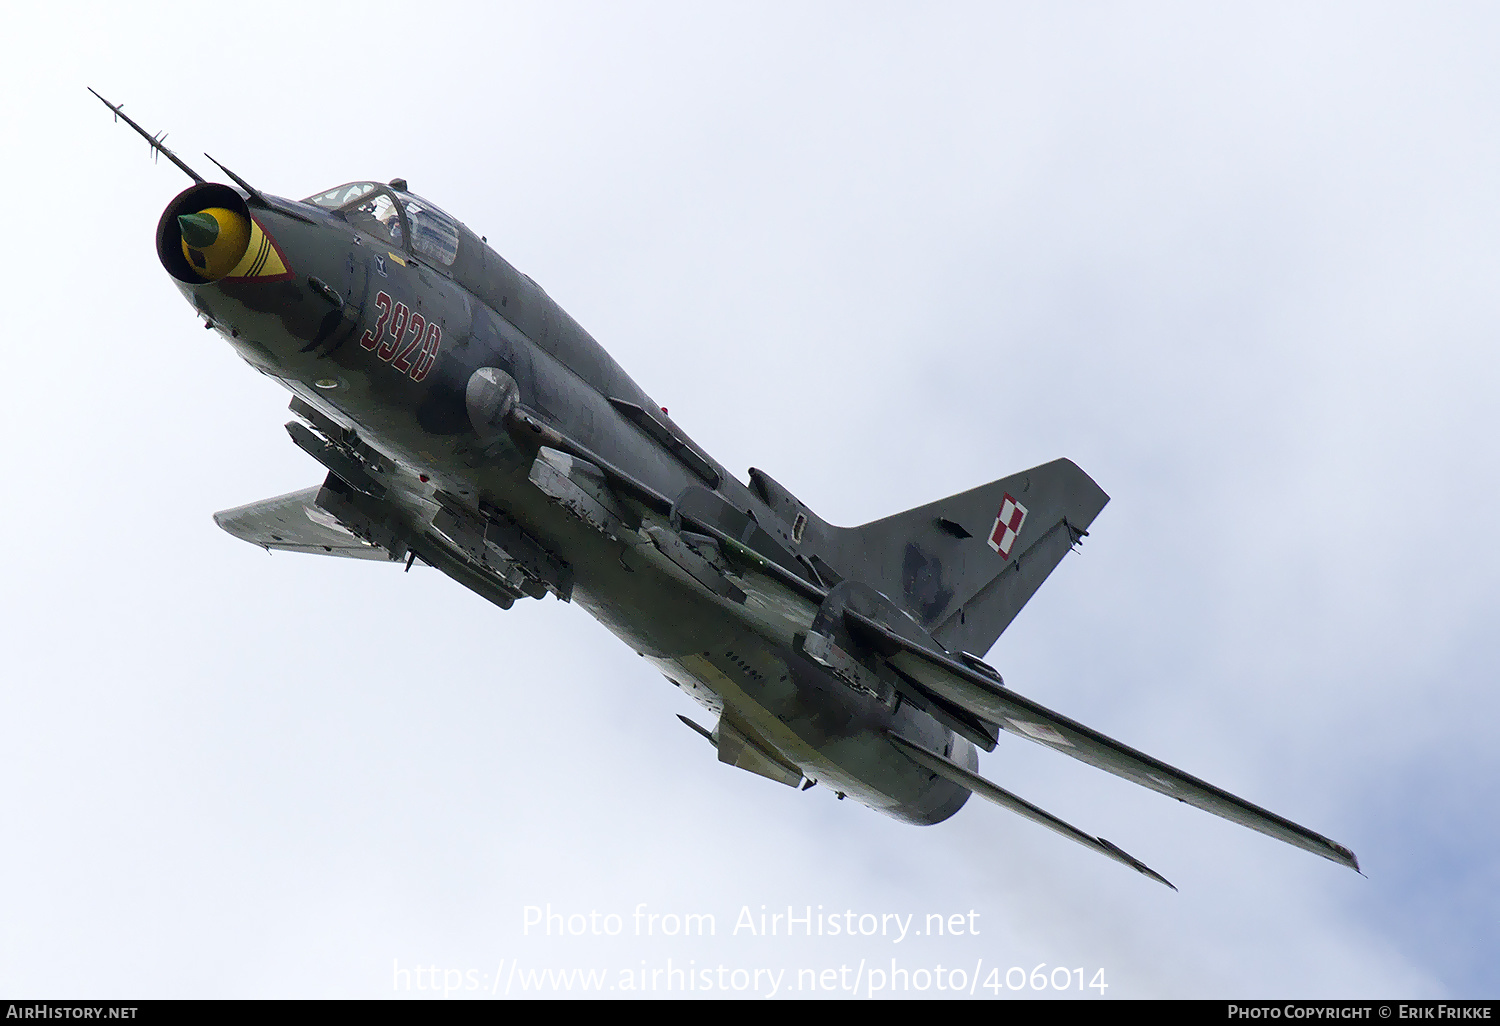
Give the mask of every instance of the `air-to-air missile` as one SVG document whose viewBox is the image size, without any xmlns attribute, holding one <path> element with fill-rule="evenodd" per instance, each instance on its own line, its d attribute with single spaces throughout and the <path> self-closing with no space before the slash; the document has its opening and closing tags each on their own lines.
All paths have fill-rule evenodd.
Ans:
<svg viewBox="0 0 1500 1026">
<path fill-rule="evenodd" d="M 715 748 L 718 760 L 803 791 L 815 784 L 909 823 L 939 824 L 977 794 L 1165 884 L 1167 880 L 1108 841 L 1086 833 L 979 776 L 977 750 L 993 751 L 1002 732 L 1031 741 L 1357 870 L 1354 853 L 1332 840 L 1152 758 L 1016 693 L 977 653 L 985 653 L 1062 558 L 1080 543 L 1109 498 L 1082 470 L 1064 458 L 856 528 L 833 527 L 760 469 L 740 482 L 700 448 L 565 310 L 460 222 L 398 180 L 351 182 L 295 201 L 263 193 L 219 164 L 233 185 L 208 182 L 112 104 L 105 103 L 195 181 L 166 205 L 155 236 L 158 259 L 196 314 L 249 364 L 292 392 L 289 435 L 326 473 L 320 485 L 217 513 L 217 524 L 238 538 L 272 549 L 430 565 L 501 608 L 546 595 L 578 603 L 716 718 L 712 729 L 682 718 Z"/>
</svg>

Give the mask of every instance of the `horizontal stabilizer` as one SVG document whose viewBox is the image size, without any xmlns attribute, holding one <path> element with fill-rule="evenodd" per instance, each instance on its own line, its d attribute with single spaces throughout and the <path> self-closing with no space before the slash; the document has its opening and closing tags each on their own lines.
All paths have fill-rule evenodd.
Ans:
<svg viewBox="0 0 1500 1026">
<path fill-rule="evenodd" d="M 1175 891 L 1176 887 L 1155 871 L 1106 840 L 1092 836 L 966 769 L 891 732 L 889 739 L 916 762 L 952 782 L 992 802 L 1053 830 L 1105 856 L 1128 866 Z"/>
<path fill-rule="evenodd" d="M 316 505 L 315 500 L 321 488 L 314 487 L 216 513 L 213 520 L 231 535 L 264 548 L 375 560 L 387 560 L 391 558 L 386 550 L 361 540 L 340 525 L 336 519 Z"/>
<path fill-rule="evenodd" d="M 1357 859 L 1349 849 L 1317 833 L 1170 766 L 1019 695 L 987 675 L 959 661 L 919 647 L 855 611 L 846 611 L 846 620 L 886 658 L 886 664 L 920 688 L 1003 729 L 1151 789 L 1359 871 Z"/>
</svg>

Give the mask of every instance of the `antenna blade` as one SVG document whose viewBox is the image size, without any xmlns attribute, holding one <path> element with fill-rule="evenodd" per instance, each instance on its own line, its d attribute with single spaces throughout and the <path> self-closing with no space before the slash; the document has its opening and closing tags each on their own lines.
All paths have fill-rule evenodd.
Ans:
<svg viewBox="0 0 1500 1026">
<path fill-rule="evenodd" d="M 259 191 L 239 176 L 209 155 L 205 153 L 206 157 L 217 166 L 239 186 L 247 192 L 252 199 L 262 206 L 271 206 Z"/>
</svg>

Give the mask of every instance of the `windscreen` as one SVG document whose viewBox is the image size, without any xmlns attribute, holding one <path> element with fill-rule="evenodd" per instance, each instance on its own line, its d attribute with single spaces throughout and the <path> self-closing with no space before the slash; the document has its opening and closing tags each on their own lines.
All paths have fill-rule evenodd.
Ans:
<svg viewBox="0 0 1500 1026">
<path fill-rule="evenodd" d="M 336 210 L 365 196 L 380 187 L 374 182 L 357 182 L 345 184 L 305 199 L 304 201 L 326 209 Z"/>
</svg>

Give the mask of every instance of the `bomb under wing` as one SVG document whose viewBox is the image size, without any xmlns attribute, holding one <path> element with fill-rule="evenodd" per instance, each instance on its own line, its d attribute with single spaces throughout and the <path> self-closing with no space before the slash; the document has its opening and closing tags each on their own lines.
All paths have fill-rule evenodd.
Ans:
<svg viewBox="0 0 1500 1026">
<path fill-rule="evenodd" d="M 720 761 L 806 791 L 814 783 L 907 822 L 932 825 L 954 815 L 974 792 L 1165 884 L 1166 880 L 1133 857 L 978 776 L 978 750 L 993 751 L 1002 732 L 1029 740 L 1357 870 L 1353 852 L 1327 838 L 1145 755 L 1013 692 L 976 653 L 986 652 L 1061 559 L 1080 542 L 1109 498 L 1075 464 L 1060 459 L 856 528 L 831 526 L 761 470 L 740 482 L 694 443 L 567 313 L 460 222 L 398 181 L 354 181 L 298 201 L 264 194 L 225 169 L 235 186 L 208 182 L 127 117 L 125 121 L 196 181 L 167 205 L 156 230 L 157 257 L 198 316 L 249 363 L 293 392 L 288 436 L 323 468 L 322 484 L 216 514 L 217 523 L 236 537 L 272 549 L 431 565 L 501 608 L 548 595 L 580 604 L 716 718 L 712 729 L 686 721 L 712 744 Z"/>
</svg>

